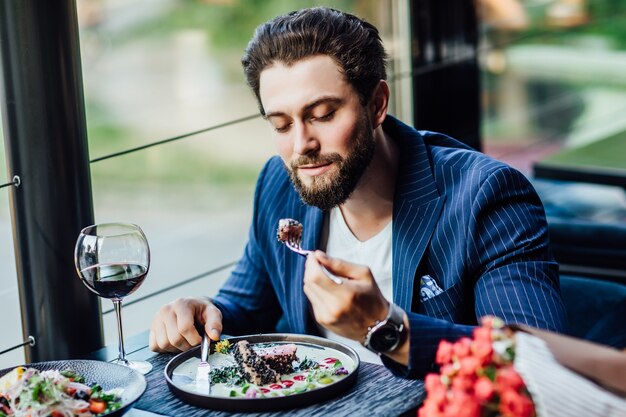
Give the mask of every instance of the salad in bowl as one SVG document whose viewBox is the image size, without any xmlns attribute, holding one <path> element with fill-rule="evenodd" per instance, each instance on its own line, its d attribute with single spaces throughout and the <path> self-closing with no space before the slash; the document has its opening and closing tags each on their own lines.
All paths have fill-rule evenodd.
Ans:
<svg viewBox="0 0 626 417">
<path fill-rule="evenodd" d="M 99 385 L 95 383 L 88 383 L 83 376 L 69 369 L 61 371 L 55 369 L 43 370 L 22 366 L 18 366 L 0 378 L 0 417 L 85 417 L 103 415 L 118 410 L 123 406 L 121 389 L 114 389 L 106 391 Z"/>
</svg>

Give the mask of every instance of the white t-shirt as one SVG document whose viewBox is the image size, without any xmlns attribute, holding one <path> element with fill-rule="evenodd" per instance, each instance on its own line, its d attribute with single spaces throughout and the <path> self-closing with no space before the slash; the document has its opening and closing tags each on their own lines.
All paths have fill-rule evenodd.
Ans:
<svg viewBox="0 0 626 417">
<path fill-rule="evenodd" d="M 345 221 L 340 209 L 336 207 L 330 211 L 325 223 L 322 244 L 325 238 L 325 251 L 329 256 L 342 259 L 353 263 L 365 265 L 369 267 L 384 297 L 388 300 L 392 301 L 392 225 L 391 221 L 377 234 L 366 241 L 360 241 L 353 235 Z M 358 342 L 338 335 L 320 326 L 319 327 L 324 337 L 343 343 L 355 349 L 362 361 L 382 364 L 379 356 L 365 348 Z"/>
</svg>

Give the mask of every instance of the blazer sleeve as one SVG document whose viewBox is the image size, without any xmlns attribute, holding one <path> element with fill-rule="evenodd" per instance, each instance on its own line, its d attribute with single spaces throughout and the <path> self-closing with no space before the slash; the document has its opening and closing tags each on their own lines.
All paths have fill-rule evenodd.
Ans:
<svg viewBox="0 0 626 417">
<path fill-rule="evenodd" d="M 475 198 L 469 232 L 468 259 L 473 260 L 472 271 L 477 278 L 474 288 L 476 317 L 491 314 L 501 317 L 508 323 L 520 323 L 557 332 L 565 329 L 566 316 L 560 293 L 558 265 L 553 259 L 549 247 L 548 229 L 543 206 L 533 187 L 523 175 L 509 166 L 498 170 L 488 177 Z"/>
<path fill-rule="evenodd" d="M 266 179 L 271 176 L 270 162 L 264 166 L 259 176 L 256 187 L 254 201 L 253 217 L 249 231 L 249 238 L 242 256 L 229 277 L 216 296 L 212 300 L 220 310 L 223 316 L 223 329 L 225 333 L 235 335 L 275 331 L 276 325 L 282 313 L 275 293 L 270 280 L 265 260 L 259 239 L 262 235 L 261 202 L 263 194 L 272 191 L 266 189 Z"/>
<path fill-rule="evenodd" d="M 516 170 L 509 167 L 502 167 L 488 173 L 475 194 L 467 231 L 467 253 L 459 254 L 468 260 L 466 275 L 462 279 L 469 297 L 473 297 L 475 319 L 487 315 L 496 315 L 508 323 L 521 323 L 558 332 L 563 330 L 566 322 L 565 310 L 560 295 L 557 263 L 551 258 L 545 215 L 542 204 L 532 186 L 524 176 Z M 434 360 L 439 341 L 443 339 L 453 341 L 463 336 L 471 336 L 474 326 L 460 324 L 412 312 L 407 312 L 410 324 L 410 342 L 409 367 L 402 366 L 383 355 L 383 362 L 394 374 L 409 378 L 422 378 L 430 371 L 435 370 Z"/>
</svg>

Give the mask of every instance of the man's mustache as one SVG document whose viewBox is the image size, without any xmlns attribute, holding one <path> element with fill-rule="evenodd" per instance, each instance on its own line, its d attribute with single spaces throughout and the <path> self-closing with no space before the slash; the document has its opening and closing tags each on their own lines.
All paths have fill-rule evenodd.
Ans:
<svg viewBox="0 0 626 417">
<path fill-rule="evenodd" d="M 313 156 L 307 155 L 303 155 L 299 157 L 295 160 L 290 163 L 290 167 L 295 170 L 304 165 L 323 165 L 335 162 L 340 162 L 344 159 L 337 153 L 330 153 L 332 154 L 318 155 Z"/>
</svg>

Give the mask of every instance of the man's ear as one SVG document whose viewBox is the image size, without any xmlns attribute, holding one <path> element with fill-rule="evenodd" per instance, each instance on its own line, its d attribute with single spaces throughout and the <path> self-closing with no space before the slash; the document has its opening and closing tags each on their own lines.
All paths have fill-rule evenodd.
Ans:
<svg viewBox="0 0 626 417">
<path fill-rule="evenodd" d="M 390 90 L 388 85 L 385 80 L 380 80 L 373 92 L 370 104 L 371 117 L 372 125 L 372 129 L 375 129 L 382 124 L 386 117 L 387 113 L 390 94 Z"/>
</svg>

